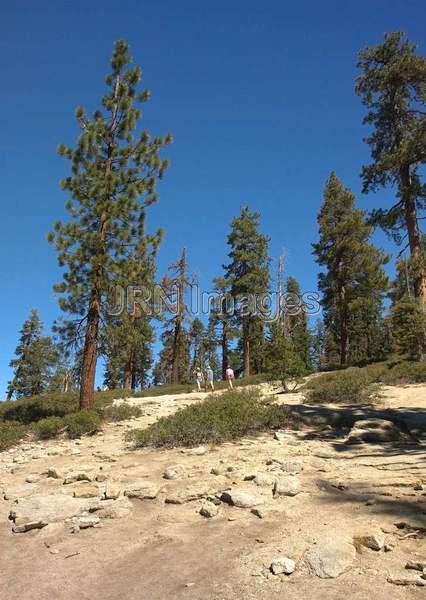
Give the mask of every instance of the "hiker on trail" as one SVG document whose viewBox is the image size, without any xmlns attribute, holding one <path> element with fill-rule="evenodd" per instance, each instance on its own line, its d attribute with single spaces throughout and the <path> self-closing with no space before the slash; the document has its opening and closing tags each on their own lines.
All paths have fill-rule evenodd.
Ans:
<svg viewBox="0 0 426 600">
<path fill-rule="evenodd" d="M 210 365 L 207 365 L 206 370 L 206 392 L 207 390 L 207 384 L 209 385 L 212 391 L 214 391 L 214 376 L 212 368 L 211 369 Z"/>
<path fill-rule="evenodd" d="M 203 374 L 201 369 L 200 368 L 196 368 L 193 372 L 193 374 L 196 380 L 198 391 L 201 391 L 201 386 L 203 382 Z"/>
<path fill-rule="evenodd" d="M 230 389 L 233 389 L 233 380 L 235 377 L 233 369 L 228 365 L 226 371 L 226 378 L 228 382 L 228 385 Z"/>
</svg>

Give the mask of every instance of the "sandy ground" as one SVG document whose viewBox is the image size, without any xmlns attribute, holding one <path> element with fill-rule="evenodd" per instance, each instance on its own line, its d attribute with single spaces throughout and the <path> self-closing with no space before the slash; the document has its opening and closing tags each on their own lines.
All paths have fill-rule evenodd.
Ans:
<svg viewBox="0 0 426 600">
<path fill-rule="evenodd" d="M 123 434 L 130 427 L 143 427 L 178 408 L 200 400 L 200 393 L 130 400 L 140 405 L 145 414 L 135 421 L 107 425 L 102 434 L 77 441 L 61 440 L 24 444 L 0 456 L 0 487 L 2 491 L 0 503 L 0 598 L 7 600 L 117 600 L 187 600 L 294 599 L 314 600 L 426 598 L 426 588 L 417 586 L 421 572 L 404 569 L 408 560 L 426 561 L 426 444 L 418 437 L 409 436 L 408 429 L 426 417 L 426 386 L 413 386 L 384 388 L 379 406 L 365 411 L 368 417 L 395 414 L 404 437 L 396 443 L 344 445 L 348 427 L 335 430 L 326 424 L 343 407 L 323 406 L 321 411 L 305 405 L 301 393 L 278 395 L 278 402 L 289 404 L 303 416 L 322 416 L 318 421 L 308 418 L 306 426 L 299 431 L 283 431 L 276 440 L 272 432 L 215 447 L 179 450 L 133 450 L 125 445 Z M 78 470 L 88 472 L 124 490 L 135 481 L 149 481 L 159 490 L 154 499 L 132 499 L 128 513 L 120 518 L 101 519 L 99 525 L 71 534 L 71 520 L 61 520 L 24 533 L 13 533 L 8 514 L 31 496 L 71 496 L 81 483 L 63 485 L 64 474 Z M 350 568 L 334 579 L 318 578 L 304 559 L 307 552 L 327 538 L 351 541 L 361 530 L 384 529 L 388 552 L 359 547 Z M 282 473 L 280 464 L 290 459 L 302 462 L 303 470 L 297 475 L 302 491 L 295 496 L 273 497 L 271 485 L 257 486 L 252 479 L 258 472 L 274 477 Z M 208 519 L 198 513 L 207 496 L 214 498 L 226 490 L 246 492 L 261 499 L 262 519 L 247 509 L 220 503 L 218 515 Z M 297 564 L 293 575 L 273 575 L 268 568 L 276 556 L 290 556 Z M 183 465 L 183 476 L 175 480 L 163 479 L 165 468 L 177 464 Z M 359 408 L 345 407 L 349 415 L 353 409 L 354 420 L 364 417 Z M 185 500 L 182 504 L 169 504 L 164 501 L 178 495 Z M 46 476 L 52 466 L 62 474 L 59 479 Z M 103 493 L 106 482 L 98 482 L 99 494 Z M 395 585 L 397 578 L 412 585 Z M 33 474 L 33 483 L 25 482 Z"/>
</svg>

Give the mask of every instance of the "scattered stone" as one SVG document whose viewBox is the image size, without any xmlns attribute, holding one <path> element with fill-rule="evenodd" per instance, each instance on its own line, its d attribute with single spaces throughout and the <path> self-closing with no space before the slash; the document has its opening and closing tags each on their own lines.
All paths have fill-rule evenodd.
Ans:
<svg viewBox="0 0 426 600">
<path fill-rule="evenodd" d="M 16 525 L 12 527 L 12 531 L 15 533 L 23 533 L 29 531 L 33 529 L 40 529 L 44 527 L 48 524 L 46 521 L 42 520 L 37 520 L 35 521 L 28 521 L 20 525 Z"/>
<path fill-rule="evenodd" d="M 276 478 L 277 477 L 271 474 L 272 473 L 264 472 L 258 472 L 255 476 L 253 480 L 253 481 L 257 486 L 262 487 L 270 487 L 274 485 Z"/>
<path fill-rule="evenodd" d="M 181 478 L 184 477 L 185 473 L 185 469 L 183 465 L 179 464 L 175 464 L 168 467 L 166 469 L 163 475 L 164 478 L 170 480 L 176 480 Z"/>
<path fill-rule="evenodd" d="M 194 448 L 191 452 L 192 455 L 197 456 L 201 456 L 206 454 L 207 453 L 207 449 L 205 447 L 201 446 L 200 447 Z"/>
<path fill-rule="evenodd" d="M 91 484 L 88 482 L 77 486 L 73 489 L 73 497 L 78 498 L 91 498 L 100 496 L 100 492 L 98 486 Z"/>
<path fill-rule="evenodd" d="M 346 444 L 373 443 L 379 443 L 397 441 L 401 436 L 401 432 L 392 421 L 381 419 L 364 419 L 355 422 L 345 442 Z"/>
<path fill-rule="evenodd" d="M 34 491 L 36 487 L 34 484 L 25 484 L 16 486 L 12 486 L 8 488 L 4 491 L 4 500 L 14 501 L 23 498 L 29 497 Z"/>
<path fill-rule="evenodd" d="M 410 560 L 406 563 L 405 568 L 408 569 L 415 570 L 423 572 L 426 568 L 426 560 L 418 561 L 414 561 Z"/>
<path fill-rule="evenodd" d="M 390 583 L 399 586 L 415 586 L 422 587 L 426 586 L 426 581 L 423 581 L 420 577 L 412 578 L 398 578 L 388 577 L 387 580 Z"/>
<path fill-rule="evenodd" d="M 288 473 L 292 473 L 296 474 L 301 472 L 302 471 L 304 466 L 302 461 L 296 459 L 294 460 L 289 460 L 281 462 L 280 463 L 280 469 L 283 471 Z"/>
<path fill-rule="evenodd" d="M 59 554 L 59 550 L 57 549 L 51 549 L 50 548 L 49 553 L 54 555 Z"/>
<path fill-rule="evenodd" d="M 300 493 L 300 484 L 298 478 L 294 476 L 290 476 L 285 478 L 281 477 L 275 480 L 273 491 L 273 496 L 295 496 Z"/>
<path fill-rule="evenodd" d="M 287 557 L 278 557 L 273 560 L 270 567 L 271 572 L 275 575 L 280 574 L 284 574 L 289 575 L 294 572 L 296 567 L 295 562 L 291 559 Z"/>
<path fill-rule="evenodd" d="M 14 521 L 15 526 L 20 526 L 35 522 L 52 523 L 64 520 L 78 515 L 88 509 L 88 500 L 75 498 L 64 494 L 60 495 L 34 495 L 28 498 L 19 499 L 10 512 L 9 518 Z"/>
<path fill-rule="evenodd" d="M 274 434 L 274 439 L 278 441 L 283 442 L 287 440 L 288 439 L 288 435 L 285 433 L 280 431 L 276 431 Z"/>
<path fill-rule="evenodd" d="M 388 543 L 384 545 L 384 551 L 387 552 L 392 552 L 394 550 L 394 546 L 391 544 Z"/>
<path fill-rule="evenodd" d="M 92 481 L 92 477 L 90 474 L 85 471 L 76 471 L 68 474 L 65 478 L 63 483 L 65 484 L 69 484 L 74 483 L 78 481 L 86 481 L 90 482 Z"/>
<path fill-rule="evenodd" d="M 99 524 L 100 520 L 98 516 L 94 515 L 82 515 L 78 517 L 74 517 L 71 519 L 72 527 L 75 530 L 86 529 L 92 527 Z"/>
<path fill-rule="evenodd" d="M 263 498 L 242 491 L 238 491 L 223 492 L 221 496 L 221 500 L 226 503 L 240 508 L 251 508 L 264 503 Z"/>
<path fill-rule="evenodd" d="M 363 546 L 371 549 L 376 551 L 380 551 L 384 547 L 385 541 L 385 536 L 383 532 L 378 528 L 374 528 L 371 530 L 366 530 L 356 534 L 354 537 L 354 541 L 359 544 Z"/>
<path fill-rule="evenodd" d="M 41 479 L 40 475 L 36 474 L 31 474 L 27 476 L 25 480 L 28 483 L 37 483 Z"/>
<path fill-rule="evenodd" d="M 333 536 L 325 537 L 307 551 L 304 556 L 305 561 L 309 568 L 320 578 L 335 578 L 350 569 L 355 559 L 356 555 L 355 548 L 349 541 Z"/>
<path fill-rule="evenodd" d="M 204 498 L 205 498 L 210 494 L 206 488 L 202 488 L 196 489 L 193 488 L 180 491 L 170 495 L 165 498 L 165 504 L 174 504 L 178 505 L 183 504 Z"/>
<path fill-rule="evenodd" d="M 261 519 L 265 518 L 265 511 L 259 508 L 252 508 L 250 512 L 257 517 Z"/>
<path fill-rule="evenodd" d="M 105 482 L 107 479 L 107 475 L 106 475 L 103 473 L 98 473 L 100 474 L 96 475 L 96 478 L 95 478 L 97 482 Z"/>
<path fill-rule="evenodd" d="M 219 512 L 219 506 L 209 501 L 205 501 L 207 502 L 204 502 L 200 509 L 199 513 L 203 516 L 207 518 L 211 518 L 216 516 Z"/>
<path fill-rule="evenodd" d="M 105 490 L 105 498 L 107 499 L 111 499 L 115 500 L 116 499 L 120 496 L 121 492 L 121 488 L 116 484 L 112 482 L 108 482 L 106 485 Z"/>
<path fill-rule="evenodd" d="M 47 472 L 47 477 L 49 477 L 57 479 L 62 479 L 63 477 L 62 473 L 57 469 L 54 467 L 50 467 Z"/>
<path fill-rule="evenodd" d="M 159 491 L 159 487 L 150 482 L 145 480 L 140 480 L 142 481 L 137 481 L 130 484 L 126 484 L 125 495 L 130 498 L 147 499 L 155 499 Z"/>
</svg>

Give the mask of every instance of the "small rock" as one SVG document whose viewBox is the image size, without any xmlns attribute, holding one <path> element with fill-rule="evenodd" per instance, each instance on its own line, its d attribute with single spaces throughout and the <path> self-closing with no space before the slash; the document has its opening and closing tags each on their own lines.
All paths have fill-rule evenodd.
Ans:
<svg viewBox="0 0 426 600">
<path fill-rule="evenodd" d="M 222 492 L 221 499 L 225 503 L 241 508 L 251 508 L 264 503 L 263 498 L 241 491 Z"/>
<path fill-rule="evenodd" d="M 265 511 L 259 508 L 252 508 L 250 512 L 257 517 L 261 519 L 265 518 Z"/>
<path fill-rule="evenodd" d="M 12 531 L 15 533 L 23 533 L 29 531 L 33 529 L 40 529 L 44 527 L 48 524 L 46 521 L 42 520 L 38 520 L 34 521 L 28 521 L 24 523 L 21 525 L 17 525 L 13 526 Z"/>
<path fill-rule="evenodd" d="M 384 547 L 385 541 L 385 536 L 383 532 L 378 528 L 373 529 L 364 531 L 359 533 L 354 536 L 354 541 L 361 545 L 376 551 L 380 551 Z"/>
<path fill-rule="evenodd" d="M 287 440 L 288 436 L 288 435 L 282 432 L 278 431 L 277 430 L 274 434 L 274 439 L 278 441 L 283 442 Z"/>
<path fill-rule="evenodd" d="M 394 546 L 393 545 L 388 543 L 384 545 L 384 551 L 387 552 L 392 552 L 394 550 Z"/>
<path fill-rule="evenodd" d="M 303 469 L 303 462 L 295 459 L 296 460 L 288 460 L 280 463 L 280 469 L 285 472 L 290 473 L 296 473 L 294 474 L 300 473 Z"/>
<path fill-rule="evenodd" d="M 270 487 L 274 485 L 276 479 L 277 478 L 270 473 L 264 472 L 258 472 L 254 478 L 253 481 L 257 486 L 262 487 Z"/>
<path fill-rule="evenodd" d="M 40 475 L 36 474 L 31 474 L 27 476 L 25 480 L 28 483 L 34 483 L 38 482 L 41 478 Z"/>
<path fill-rule="evenodd" d="M 93 527 L 98 524 L 99 524 L 100 520 L 98 516 L 94 515 L 82 515 L 71 519 L 72 524 L 75 528 L 82 529 Z"/>
<path fill-rule="evenodd" d="M 209 501 L 205 501 L 207 502 L 204 502 L 200 509 L 199 513 L 203 516 L 207 518 L 211 518 L 218 515 L 219 510 L 219 506 Z"/>
<path fill-rule="evenodd" d="M 106 475 L 103 473 L 98 473 L 100 474 L 96 475 L 96 478 L 95 478 L 97 482 L 105 482 L 107 479 L 107 475 Z"/>
<path fill-rule="evenodd" d="M 126 485 L 125 494 L 128 498 L 149 499 L 155 499 L 159 491 L 158 486 L 145 480 L 135 482 Z"/>
<path fill-rule="evenodd" d="M 66 484 L 70 484 L 79 481 L 86 481 L 91 482 L 92 480 L 92 476 L 88 473 L 84 471 L 75 471 L 77 472 L 72 472 L 68 474 L 65 478 L 63 483 Z"/>
<path fill-rule="evenodd" d="M 273 496 L 295 496 L 300 493 L 300 484 L 298 478 L 293 476 L 288 476 L 290 477 L 276 479 L 273 490 Z"/>
<path fill-rule="evenodd" d="M 275 575 L 280 574 L 284 574 L 289 575 L 294 572 L 296 566 L 294 561 L 287 557 L 278 557 L 273 560 L 270 566 L 271 572 Z"/>
<path fill-rule="evenodd" d="M 415 570 L 423 572 L 426 568 L 426 560 L 418 561 L 414 561 L 410 560 L 406 563 L 405 568 L 408 569 Z"/>
<path fill-rule="evenodd" d="M 176 480 L 182 478 L 185 474 L 185 469 L 183 465 L 179 464 L 175 464 L 168 467 L 166 469 L 163 475 L 164 478 L 170 480 Z"/>
<path fill-rule="evenodd" d="M 105 499 L 111 499 L 115 500 L 119 497 L 121 493 L 121 489 L 118 485 L 113 482 L 109 482 L 106 484 L 105 491 Z"/>
<path fill-rule="evenodd" d="M 335 536 L 326 536 L 315 545 L 310 548 L 304 555 L 304 559 L 310 569 L 320 578 L 335 578 L 347 571 L 351 568 L 356 556 L 355 548 L 348 540 L 342 539 Z"/>
<path fill-rule="evenodd" d="M 346 440 L 345 444 L 372 443 L 379 443 L 397 441 L 401 436 L 401 432 L 392 421 L 381 419 L 364 419 L 355 422 Z"/>
<path fill-rule="evenodd" d="M 73 497 L 78 498 L 86 498 L 99 497 L 100 493 L 99 489 L 95 484 L 85 483 L 87 484 L 82 484 L 74 488 L 73 493 Z"/>
<path fill-rule="evenodd" d="M 63 477 L 62 473 L 57 469 L 54 467 L 50 467 L 47 472 L 47 477 L 49 477 L 57 479 L 62 479 Z"/>
</svg>

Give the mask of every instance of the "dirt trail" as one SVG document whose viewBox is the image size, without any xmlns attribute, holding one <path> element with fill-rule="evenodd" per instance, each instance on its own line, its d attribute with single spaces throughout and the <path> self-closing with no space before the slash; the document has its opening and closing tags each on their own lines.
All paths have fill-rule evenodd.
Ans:
<svg viewBox="0 0 426 600">
<path fill-rule="evenodd" d="M 424 418 L 426 411 L 426 386 L 384 388 L 381 404 L 372 410 L 346 407 L 345 418 L 337 430 L 328 424 L 341 415 L 342 407 L 307 407 L 301 394 L 279 395 L 279 401 L 292 405 L 308 423 L 299 431 L 270 432 L 217 447 L 177 450 L 132 450 L 125 446 L 122 435 L 129 427 L 143 427 L 182 406 L 199 401 L 200 393 L 130 400 L 140 405 L 145 414 L 136 420 L 106 426 L 102 434 L 76 441 L 64 440 L 23 444 L 0 457 L 0 511 L 0 597 L 9 600 L 98 600 L 179 600 L 302 599 L 330 600 L 374 598 L 380 600 L 426 597 L 420 571 L 404 569 L 407 561 L 426 562 L 426 446 L 419 437 L 410 436 L 408 429 Z M 402 436 L 393 442 L 348 445 L 344 442 L 354 421 L 384 415 L 397 419 Z M 31 520 L 42 514 L 35 501 L 49 505 L 48 525 L 22 533 L 13 533 L 9 513 L 16 512 L 16 525 L 25 521 L 24 511 L 32 507 Z M 297 569 L 290 575 L 273 575 L 269 568 L 275 557 L 284 556 L 294 559 Z M 376 551 L 353 541 L 363 531 L 380 533 L 386 546 Z M 224 491 L 256 504 L 242 509 L 218 500 Z M 324 566 L 342 572 L 334 578 L 321 578 L 317 573 Z M 87 504 L 84 516 L 64 514 L 80 502 Z M 164 479 L 166 468 L 178 464 L 178 479 Z M 199 510 L 207 501 L 210 510 L 219 512 L 210 519 L 200 515 Z M 106 488 L 121 495 L 115 500 L 98 500 Z M 78 471 L 93 481 L 63 482 Z M 294 495 L 287 495 L 289 482 L 298 487 Z M 321 568 L 307 557 L 319 554 Z M 73 497 L 94 491 L 95 495 L 85 499 Z M 79 529 L 89 519 L 96 526 Z M 268 386 L 261 386 L 265 394 L 271 391 Z M 130 491 L 140 497 L 123 496 Z"/>
</svg>

